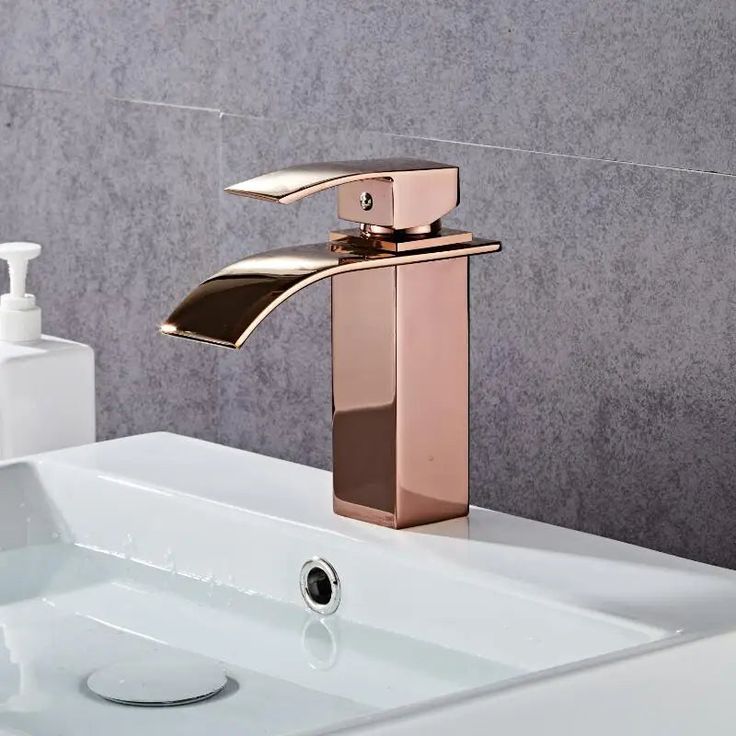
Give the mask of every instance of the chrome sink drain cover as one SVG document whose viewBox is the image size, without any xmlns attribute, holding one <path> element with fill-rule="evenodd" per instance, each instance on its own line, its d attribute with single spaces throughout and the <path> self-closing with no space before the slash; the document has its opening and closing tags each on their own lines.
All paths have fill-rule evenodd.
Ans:
<svg viewBox="0 0 736 736">
<path fill-rule="evenodd" d="M 158 655 L 150 658 L 113 664 L 96 671 L 87 678 L 87 686 L 95 694 L 111 702 L 127 705 L 157 707 L 176 706 L 199 702 L 218 694 L 227 685 L 227 677 L 221 665 L 203 657 L 182 654 L 178 655 Z"/>
</svg>

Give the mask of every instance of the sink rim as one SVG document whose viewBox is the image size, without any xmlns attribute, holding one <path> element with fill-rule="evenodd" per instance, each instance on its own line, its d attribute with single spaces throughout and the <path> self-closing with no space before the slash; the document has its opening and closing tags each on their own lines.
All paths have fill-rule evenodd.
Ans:
<svg viewBox="0 0 736 736">
<path fill-rule="evenodd" d="M 12 467 L 32 468 L 42 485 L 61 471 L 80 473 L 140 492 L 191 503 L 216 506 L 241 516 L 329 535 L 334 539 L 380 548 L 382 556 L 395 553 L 432 559 L 446 574 L 463 570 L 471 580 L 492 576 L 502 583 L 509 582 L 516 593 L 558 603 L 563 609 L 591 611 L 604 617 L 610 614 L 589 608 L 589 602 L 570 603 L 548 597 L 547 590 L 533 579 L 520 581 L 511 574 L 514 563 L 527 572 L 543 558 L 563 568 L 582 558 L 620 566 L 619 573 L 635 574 L 655 570 L 658 575 L 711 585 L 714 590 L 731 589 L 736 597 L 736 573 L 587 534 L 475 507 L 468 521 L 456 520 L 410 530 L 397 531 L 371 526 L 331 514 L 330 472 L 167 433 L 152 433 L 0 463 L 0 477 Z M 614 666 L 617 662 L 652 656 L 702 640 L 717 637 L 736 628 L 730 616 L 719 625 L 680 631 L 663 628 L 664 636 L 656 640 L 487 685 L 337 724 L 338 730 L 360 728 L 362 723 L 389 722 L 490 697 L 510 690 L 530 687 L 584 671 Z M 232 465 L 257 462 L 268 474 L 276 468 L 300 474 L 299 487 L 307 483 L 316 494 L 289 492 L 287 499 L 275 498 L 271 490 L 254 496 L 233 483 L 209 492 L 190 485 L 183 490 L 174 483 L 158 483 L 156 471 L 145 481 L 116 469 L 115 463 L 138 453 L 144 459 L 155 455 L 159 463 L 167 452 L 192 451 L 194 442 L 208 462 L 214 458 L 223 463 L 222 479 L 231 478 Z M 491 574 L 485 566 L 491 558 L 498 564 Z M 305 507 L 308 511 L 306 521 L 300 516 Z M 303 733 L 326 733 L 322 730 Z"/>
</svg>

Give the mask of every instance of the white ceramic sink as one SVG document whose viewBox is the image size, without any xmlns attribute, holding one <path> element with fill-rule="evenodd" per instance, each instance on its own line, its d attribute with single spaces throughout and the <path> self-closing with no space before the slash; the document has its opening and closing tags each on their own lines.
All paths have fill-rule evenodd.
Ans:
<svg viewBox="0 0 736 736">
<path fill-rule="evenodd" d="M 332 515 L 330 473 L 169 434 L 152 434 L 36 456 L 0 466 L 0 732 L 38 736 L 142 734 L 218 734 L 447 733 L 447 724 L 465 724 L 457 733 L 487 733 L 494 712 L 520 726 L 502 733 L 532 733 L 519 725 L 546 688 L 590 683 L 628 662 L 632 678 L 647 661 L 673 673 L 666 652 L 681 651 L 683 671 L 693 646 L 736 628 L 736 577 L 734 573 L 587 535 L 475 508 L 469 518 L 396 532 Z M 223 694 L 201 704 L 169 708 L 140 708 L 110 704 L 86 691 L 86 676 L 106 665 L 178 650 L 190 652 L 223 663 L 231 680 Z M 329 560 L 342 580 L 342 601 L 337 613 L 323 619 L 306 608 L 299 590 L 301 564 L 315 556 Z M 554 733 L 554 716 L 540 714 L 541 733 Z M 520 704 L 518 718 L 502 713 L 512 695 Z"/>
</svg>

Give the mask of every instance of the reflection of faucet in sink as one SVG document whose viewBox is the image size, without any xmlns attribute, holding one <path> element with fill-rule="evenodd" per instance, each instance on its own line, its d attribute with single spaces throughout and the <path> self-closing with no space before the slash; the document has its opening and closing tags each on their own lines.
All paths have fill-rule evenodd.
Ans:
<svg viewBox="0 0 736 736">
<path fill-rule="evenodd" d="M 459 203 L 459 171 L 455 166 L 410 159 L 335 162 L 300 166 L 260 176 L 228 188 L 230 193 L 282 203 L 292 202 L 330 187 L 338 187 L 338 217 L 360 223 L 360 229 L 332 232 L 328 242 L 273 250 L 244 258 L 210 277 L 184 299 L 161 328 L 164 333 L 238 349 L 264 317 L 294 293 L 310 284 L 330 276 L 332 283 L 333 440 L 334 510 L 340 514 L 398 529 L 466 515 L 468 505 L 468 256 L 500 250 L 500 242 L 474 238 L 469 232 L 441 228 L 440 219 Z"/>
</svg>

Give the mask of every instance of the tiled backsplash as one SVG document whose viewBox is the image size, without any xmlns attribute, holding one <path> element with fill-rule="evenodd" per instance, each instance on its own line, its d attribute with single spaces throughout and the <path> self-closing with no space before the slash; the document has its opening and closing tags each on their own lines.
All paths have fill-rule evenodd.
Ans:
<svg viewBox="0 0 736 736">
<path fill-rule="evenodd" d="M 327 467 L 330 461 L 329 287 L 321 284 L 299 294 L 259 327 L 244 350 L 233 353 L 158 336 L 156 326 L 189 287 L 245 252 L 322 238 L 335 221 L 334 192 L 283 208 L 221 194 L 224 185 L 290 162 L 407 154 L 460 164 L 463 201 L 453 221 L 504 241 L 504 253 L 476 258 L 472 265 L 472 496 L 476 503 L 724 565 L 736 566 L 736 182 L 735 6 L 733 2 L 521 2 L 308 2 L 212 0 L 196 3 L 154 0 L 100 4 L 91 0 L 5 1 L 0 34 L 0 239 L 34 239 L 47 246 L 41 261 L 34 264 L 30 283 L 42 301 L 47 332 L 91 343 L 97 351 L 100 432 L 104 438 L 161 428 Z"/>
</svg>

